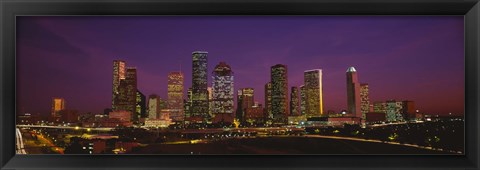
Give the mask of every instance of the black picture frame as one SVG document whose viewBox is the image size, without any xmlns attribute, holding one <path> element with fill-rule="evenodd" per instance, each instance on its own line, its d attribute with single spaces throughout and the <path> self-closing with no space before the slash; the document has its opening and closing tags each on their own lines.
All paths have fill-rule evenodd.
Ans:
<svg viewBox="0 0 480 170">
<path fill-rule="evenodd" d="M 479 83 L 480 31 L 480 5 L 478 0 L 274 0 L 125 0 L 0 0 L 1 41 L 0 48 L 1 53 L 0 66 L 0 87 L 1 91 L 0 102 L 0 168 L 5 169 L 102 169 L 110 168 L 135 169 L 149 168 L 164 169 L 242 169 L 248 168 L 263 169 L 370 169 L 374 168 L 391 169 L 479 169 L 479 107 L 480 103 L 478 87 Z M 15 89 L 15 17 L 21 15 L 465 15 L 465 21 L 465 145 L 465 155 L 414 155 L 410 156 L 392 155 L 387 156 L 381 155 L 304 155 L 300 156 L 288 155 L 269 156 L 225 155 L 180 155 L 176 156 L 168 155 L 15 155 Z"/>
</svg>

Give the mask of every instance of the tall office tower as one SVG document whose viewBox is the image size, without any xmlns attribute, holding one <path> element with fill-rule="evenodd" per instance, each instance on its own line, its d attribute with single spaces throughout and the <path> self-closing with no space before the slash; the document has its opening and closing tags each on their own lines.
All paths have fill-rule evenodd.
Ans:
<svg viewBox="0 0 480 170">
<path fill-rule="evenodd" d="M 140 119 L 141 118 L 147 118 L 148 116 L 146 112 L 146 96 L 144 94 L 137 90 L 136 97 L 136 111 Z"/>
<path fill-rule="evenodd" d="M 252 88 L 241 88 L 243 89 L 239 89 L 237 93 L 237 107 L 236 118 L 242 122 L 243 121 L 244 121 L 246 110 L 248 108 L 252 108 L 254 105 L 254 89 Z"/>
<path fill-rule="evenodd" d="M 404 119 L 402 114 L 403 106 L 403 102 L 398 102 L 394 100 L 388 100 L 386 103 L 386 118 L 388 122 L 392 122 L 403 121 Z"/>
<path fill-rule="evenodd" d="M 126 64 L 125 61 L 119 60 L 114 60 L 113 63 L 113 74 L 112 93 L 112 110 L 116 110 L 117 104 L 116 102 L 120 100 L 118 100 L 120 81 L 124 79 L 125 79 L 125 68 Z"/>
<path fill-rule="evenodd" d="M 290 115 L 295 116 L 301 115 L 300 114 L 300 104 L 299 95 L 299 91 L 298 87 L 294 86 L 291 87 L 290 104 Z"/>
<path fill-rule="evenodd" d="M 272 93 L 272 106 L 273 122 L 277 124 L 283 124 L 287 123 L 287 116 L 289 115 L 288 96 L 288 74 L 287 65 L 278 64 L 271 67 L 271 71 Z"/>
<path fill-rule="evenodd" d="M 184 106 L 185 110 L 184 108 L 185 113 L 185 117 L 188 118 L 191 116 L 192 98 L 192 88 L 190 88 L 192 87 L 188 88 L 187 93 L 187 100 L 185 100 L 185 108 Z"/>
<path fill-rule="evenodd" d="M 183 121 L 185 117 L 184 114 L 183 94 L 184 88 L 184 78 L 183 73 L 179 72 L 170 72 L 168 75 L 168 100 L 167 98 L 168 109 L 170 109 L 170 118 L 174 121 L 178 122 L 179 121 Z"/>
<path fill-rule="evenodd" d="M 213 114 L 214 103 L 213 100 L 213 89 L 212 87 L 208 87 L 207 89 L 208 93 L 208 102 L 209 104 L 208 115 L 211 117 L 215 116 Z"/>
<path fill-rule="evenodd" d="M 300 111 L 301 115 L 306 115 L 307 109 L 306 111 L 307 104 L 306 89 L 304 85 L 301 85 L 300 88 Z"/>
<path fill-rule="evenodd" d="M 410 101 L 407 100 L 403 101 L 402 102 L 402 114 L 404 119 L 407 120 L 415 120 L 416 118 L 415 105 L 414 101 Z"/>
<path fill-rule="evenodd" d="M 137 82 L 137 73 L 136 68 L 131 67 L 127 67 L 126 70 L 126 78 L 120 81 L 119 90 L 119 94 L 117 100 L 118 105 L 114 111 L 117 111 L 122 110 L 131 112 L 132 119 L 131 117 L 132 122 L 137 123 L 138 123 L 138 117 L 136 113 L 136 104 Z"/>
<path fill-rule="evenodd" d="M 370 110 L 369 92 L 369 88 L 368 84 L 361 84 L 360 87 L 360 91 L 361 105 L 362 119 L 366 120 L 364 119 L 366 118 L 365 116 Z"/>
<path fill-rule="evenodd" d="M 273 83 L 269 82 L 265 84 L 265 89 L 264 87 L 265 95 L 264 99 L 265 101 L 265 107 L 264 112 L 265 110 L 265 115 L 266 119 L 273 119 L 272 108 L 272 84 Z"/>
<path fill-rule="evenodd" d="M 323 113 L 323 97 L 322 76 L 322 70 L 320 69 L 316 69 L 312 70 L 308 70 L 304 72 L 304 87 L 306 91 L 306 113 L 308 117 L 319 116 L 324 116 Z"/>
<path fill-rule="evenodd" d="M 207 82 L 208 78 L 207 67 L 207 58 L 208 52 L 196 51 L 192 53 L 192 59 L 193 63 L 192 68 L 192 101 L 191 116 L 199 116 L 204 118 L 208 118 L 208 99 Z"/>
<path fill-rule="evenodd" d="M 51 115 L 53 118 L 58 117 L 59 117 L 58 112 L 65 109 L 65 100 L 62 98 L 54 97 L 53 99 L 52 97 L 52 102 Z"/>
<path fill-rule="evenodd" d="M 242 91 L 240 88 L 237 92 L 237 103 L 235 115 L 235 118 L 241 122 L 243 122 L 244 115 L 244 111 L 242 106 L 243 98 Z"/>
<path fill-rule="evenodd" d="M 151 94 L 150 96 L 149 94 L 148 105 L 148 118 L 151 119 L 158 119 L 158 117 L 160 113 L 161 108 L 160 103 L 160 98 L 159 96 L 155 94 Z"/>
<path fill-rule="evenodd" d="M 348 112 L 356 117 L 362 117 L 361 110 L 360 86 L 360 84 L 358 80 L 358 76 L 356 71 L 354 67 L 349 67 L 347 70 L 346 74 L 347 80 L 347 96 Z"/>
<path fill-rule="evenodd" d="M 234 107 L 234 76 L 230 66 L 224 62 L 220 62 L 215 68 L 213 72 L 212 80 L 213 100 L 214 104 L 213 113 L 216 117 L 217 114 L 232 114 L 233 117 Z"/>
</svg>

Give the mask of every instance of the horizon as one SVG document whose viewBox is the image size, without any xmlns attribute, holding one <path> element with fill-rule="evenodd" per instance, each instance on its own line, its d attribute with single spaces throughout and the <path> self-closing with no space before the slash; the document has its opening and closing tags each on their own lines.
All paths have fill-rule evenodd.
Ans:
<svg viewBox="0 0 480 170">
<path fill-rule="evenodd" d="M 368 83 L 370 103 L 394 99 L 398 101 L 408 100 L 414 101 L 417 109 L 426 113 L 464 115 L 464 57 L 463 16 L 282 16 L 278 17 L 268 16 L 253 17 L 249 16 L 199 16 L 117 17 L 113 16 L 77 17 L 29 17 L 23 16 L 17 18 L 17 112 L 49 114 L 52 97 L 60 97 L 65 99 L 67 109 L 75 109 L 81 112 L 103 113 L 103 109 L 111 108 L 112 78 L 113 60 L 124 60 L 127 67 L 136 67 L 138 74 L 138 89 L 147 97 L 151 94 L 158 94 L 162 99 L 166 98 L 168 72 L 181 71 L 184 75 L 184 98 L 191 83 L 191 51 L 208 51 L 208 84 L 210 88 L 213 69 L 221 61 L 231 66 L 235 76 L 234 87 L 234 100 L 235 106 L 237 89 L 250 87 L 254 88 L 255 101 L 264 104 L 264 85 L 270 80 L 270 67 L 276 64 L 287 64 L 289 97 L 292 86 L 299 86 L 303 84 L 303 71 L 321 68 L 323 87 L 324 111 L 333 110 L 337 112 L 347 108 L 346 89 L 346 70 L 352 65 L 357 71 L 360 83 Z"/>
</svg>

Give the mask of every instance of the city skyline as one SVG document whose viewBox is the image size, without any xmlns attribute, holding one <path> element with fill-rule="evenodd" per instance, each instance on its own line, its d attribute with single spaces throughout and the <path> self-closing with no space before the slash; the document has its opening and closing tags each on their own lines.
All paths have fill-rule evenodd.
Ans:
<svg viewBox="0 0 480 170">
<path fill-rule="evenodd" d="M 347 48 L 354 51 L 351 55 L 340 50 L 335 58 L 335 53 L 323 55 L 316 53 L 329 48 L 313 47 L 305 48 L 311 53 L 303 56 L 291 51 L 297 51 L 299 47 L 285 48 L 278 50 L 272 45 L 268 48 L 243 48 L 243 50 L 232 50 L 230 46 L 227 50 L 218 50 L 225 46 L 221 42 L 211 43 L 221 47 L 212 48 L 207 45 L 199 45 L 197 49 L 189 49 L 189 51 L 175 49 L 178 57 L 163 57 L 161 52 L 156 52 L 144 57 L 133 58 L 127 56 L 145 50 L 151 50 L 155 48 L 138 47 L 124 53 L 127 57 L 120 57 L 122 52 L 114 52 L 118 54 L 105 55 L 102 59 L 91 57 L 101 54 L 107 54 L 122 45 L 106 48 L 89 46 L 82 43 L 93 41 L 72 35 L 67 35 L 63 29 L 53 33 L 58 39 L 48 40 L 42 39 L 43 33 L 58 29 L 52 26 L 56 25 L 62 27 L 75 25 L 78 23 L 57 18 L 42 17 L 38 19 L 26 18 L 31 21 L 19 20 L 18 50 L 19 66 L 19 111 L 32 112 L 43 112 L 49 109 L 51 98 L 57 96 L 64 98 L 69 104 L 68 109 L 77 109 L 83 112 L 100 112 L 105 108 L 111 107 L 112 87 L 111 73 L 113 60 L 118 59 L 126 61 L 127 65 L 136 67 L 138 79 L 138 89 L 147 96 L 151 94 L 158 94 L 165 100 L 167 88 L 166 78 L 169 71 L 182 71 L 185 76 L 184 95 L 186 99 L 186 91 L 191 85 L 191 52 L 199 50 L 208 51 L 207 85 L 210 86 L 212 81 L 211 77 L 212 67 L 221 61 L 229 63 L 235 73 L 235 87 L 234 92 L 242 88 L 253 87 L 255 91 L 256 101 L 263 103 L 264 85 L 270 81 L 270 67 L 280 63 L 288 66 L 288 90 L 293 86 L 302 86 L 304 70 L 323 69 L 323 88 L 324 111 L 331 110 L 339 111 L 347 108 L 345 84 L 345 69 L 353 65 L 358 71 L 359 83 L 369 83 L 369 92 L 370 102 L 383 101 L 394 99 L 398 101 L 407 100 L 414 100 L 418 108 L 425 112 L 436 112 L 443 114 L 450 112 L 463 112 L 463 88 L 464 84 L 463 71 L 463 19 L 456 17 L 442 17 L 445 19 L 437 19 L 440 17 L 418 17 L 424 20 L 414 17 L 391 17 L 401 21 L 399 25 L 407 23 L 415 23 L 419 26 L 403 32 L 410 36 L 417 35 L 417 37 L 395 37 L 403 42 L 398 46 L 392 45 L 391 42 L 382 42 L 391 45 L 386 51 L 395 50 L 389 54 L 394 58 L 388 57 L 380 58 L 378 52 L 371 52 L 375 57 L 367 56 L 373 45 L 362 48 Z M 293 30 L 296 36 L 288 34 L 288 29 L 272 30 L 274 35 L 284 35 L 295 42 L 315 42 L 309 36 L 315 26 L 310 26 L 322 20 L 331 23 L 335 17 L 310 17 L 300 17 L 300 21 L 296 21 L 289 17 L 283 18 L 259 17 L 265 20 L 287 20 L 291 22 L 305 22 L 309 27 L 304 26 Z M 66 77 L 75 79 L 72 83 L 80 83 L 76 86 L 87 85 L 88 89 L 99 94 L 82 93 L 81 87 L 70 86 L 68 82 L 58 83 L 27 89 L 32 82 L 43 84 L 48 82 L 39 82 L 34 75 L 43 75 L 50 72 L 53 82 L 60 81 L 59 78 Z M 176 24 L 195 23 L 196 19 L 209 21 L 204 31 L 220 23 L 237 22 L 244 23 L 249 21 L 241 17 L 233 17 L 232 22 L 222 17 L 217 18 L 213 17 L 172 17 L 179 20 Z M 49 52 L 39 49 L 38 46 L 45 46 L 58 50 L 51 52 L 54 60 L 42 70 L 36 69 L 39 73 L 27 74 L 37 59 L 28 56 L 34 51 L 39 52 L 38 55 L 45 57 Z M 366 20 L 380 27 L 386 27 L 394 31 L 395 22 L 390 22 L 382 17 L 346 17 L 336 17 L 340 20 L 346 20 L 350 18 L 355 22 Z M 325 43 L 325 47 L 346 46 L 352 45 L 348 38 L 338 34 L 339 38 L 331 38 Z M 371 31 L 365 31 L 378 43 L 386 40 L 380 36 L 391 36 L 388 31 L 376 34 Z M 24 27 L 30 24 L 45 29 L 31 33 L 22 31 L 32 29 Z M 281 24 L 272 21 L 271 25 L 260 25 L 260 32 Z M 95 23 L 99 20 L 88 17 L 80 18 L 78 22 L 83 23 L 91 22 Z M 164 19 L 160 17 L 151 20 L 159 20 L 163 23 L 175 23 L 171 16 Z M 217 36 L 213 34 L 214 40 L 220 41 L 220 36 L 235 30 L 232 26 L 227 26 L 231 29 L 221 33 Z M 133 21 L 127 18 L 127 22 L 142 22 L 147 25 L 154 23 L 148 19 Z M 70 67 L 61 67 L 70 63 L 86 64 L 88 69 L 74 65 Z M 106 17 L 107 21 L 113 23 L 119 23 L 115 17 Z M 50 42 L 42 45 L 33 45 L 32 43 L 40 40 Z M 450 45 L 453 39 L 457 41 L 449 51 L 443 46 Z M 91 33 L 101 34 L 101 29 L 90 28 Z M 462 36 L 459 40 L 460 33 L 452 35 L 451 30 L 461 30 Z M 57 47 L 51 45 L 66 41 L 67 45 Z M 442 25 L 441 30 L 425 24 L 424 22 L 437 26 Z M 102 72 L 97 67 L 104 67 L 111 71 Z M 165 68 L 160 71 L 152 71 L 152 67 Z M 449 99 L 437 97 L 439 91 Z M 41 98 L 48 98 L 47 103 L 44 107 Z M 78 57 L 76 58 L 62 58 L 68 54 Z M 52 71 L 60 68 L 69 68 L 64 71 Z M 25 34 L 38 35 L 28 39 Z M 298 31 L 306 29 L 310 31 L 303 34 Z M 179 34 L 177 36 L 185 38 L 192 36 Z M 395 57 L 399 53 L 406 53 L 405 57 L 399 56 Z M 383 61 L 384 66 L 372 61 Z M 122 30 L 113 34 L 119 34 L 129 30 Z M 248 47 L 250 42 L 246 41 L 242 44 Z M 270 37 L 267 35 L 262 35 L 260 39 Z M 249 18 L 256 22 L 262 19 Z M 279 44 L 280 48 L 290 45 Z M 89 68 L 95 68 L 98 70 L 92 72 Z M 83 71 L 92 76 L 84 76 Z M 249 51 L 258 53 L 248 55 Z M 91 54 L 96 50 L 100 54 Z M 351 24 L 347 22 L 336 25 Z M 91 82 L 97 86 L 90 87 Z M 315 58 L 321 61 L 310 61 Z M 180 42 L 188 42 L 187 38 Z M 107 59 L 109 64 L 103 65 Z M 33 89 L 35 93 L 27 93 Z M 37 90 L 44 87 L 45 91 Z M 245 27 L 248 31 L 256 32 Z M 81 99 L 86 97 L 88 102 Z M 314 31 L 321 35 L 321 31 Z M 45 94 L 51 91 L 50 96 Z M 31 97 L 27 94 L 36 94 Z M 247 55 L 251 57 L 238 57 Z M 363 26 L 368 28 L 368 23 Z M 436 41 L 430 40 L 437 37 Z M 226 46 L 233 44 L 228 42 Z M 63 62 L 57 65 L 57 61 Z M 389 74 L 393 77 L 385 77 Z M 200 38 L 205 35 L 199 34 Z M 38 102 L 27 102 L 33 100 Z M 414 29 L 419 29 L 418 33 Z M 410 53 L 405 51 L 415 51 Z M 287 93 L 289 97 L 290 89 Z M 353 33 L 349 33 L 361 37 Z M 269 40 L 274 44 L 273 40 Z"/>
</svg>

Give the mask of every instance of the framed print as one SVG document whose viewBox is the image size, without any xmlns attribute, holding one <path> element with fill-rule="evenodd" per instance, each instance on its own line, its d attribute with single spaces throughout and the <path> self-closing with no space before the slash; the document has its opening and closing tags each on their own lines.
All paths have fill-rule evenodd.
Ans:
<svg viewBox="0 0 480 170">
<path fill-rule="evenodd" d="M 3 169 L 100 168 L 142 169 L 157 168 L 181 169 L 188 168 L 212 168 L 239 169 L 250 168 L 333 169 L 337 168 L 458 169 L 478 169 L 478 74 L 479 8 L 478 1 L 364 1 L 360 2 L 346 1 L 189 1 L 24 1 L 2 1 L 1 124 L 1 159 Z"/>
</svg>

